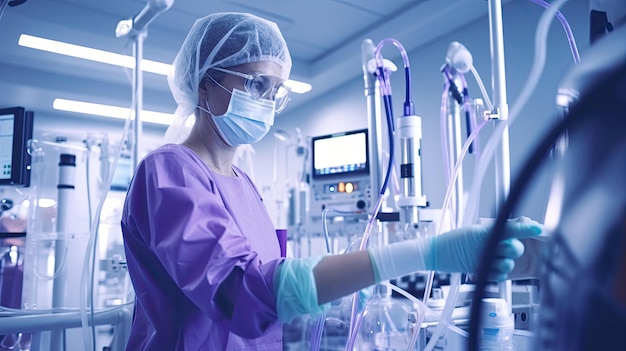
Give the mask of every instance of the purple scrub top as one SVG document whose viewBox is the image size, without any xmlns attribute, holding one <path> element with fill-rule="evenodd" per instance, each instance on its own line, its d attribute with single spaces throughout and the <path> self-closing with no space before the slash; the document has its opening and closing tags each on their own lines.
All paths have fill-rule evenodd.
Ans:
<svg viewBox="0 0 626 351">
<path fill-rule="evenodd" d="M 211 171 L 194 152 L 182 145 L 166 144 L 148 154 L 138 166 L 127 194 L 121 221 L 129 272 L 136 295 L 133 323 L 127 350 L 282 350 L 282 326 L 277 318 L 274 288 L 274 272 L 282 260 L 275 229 L 257 189 L 247 175 L 240 168 L 234 168 L 237 177 L 222 176 Z"/>
</svg>

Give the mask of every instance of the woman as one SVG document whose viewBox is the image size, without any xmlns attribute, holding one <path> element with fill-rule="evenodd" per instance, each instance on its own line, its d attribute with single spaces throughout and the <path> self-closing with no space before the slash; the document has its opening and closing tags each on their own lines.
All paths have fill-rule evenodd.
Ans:
<svg viewBox="0 0 626 351">
<path fill-rule="evenodd" d="M 122 222 L 129 271 L 136 294 L 135 315 L 128 350 L 282 350 L 282 322 L 288 322 L 297 315 L 321 313 L 329 302 L 378 282 L 421 270 L 472 271 L 487 230 L 483 227 L 466 228 L 442 235 L 433 241 L 408 241 L 378 249 L 367 250 L 343 255 L 294 259 L 282 259 L 274 227 L 258 191 L 247 175 L 232 163 L 238 145 L 255 143 L 269 131 L 276 112 L 283 109 L 289 98 L 289 89 L 283 84 L 291 70 L 291 59 L 284 39 L 274 23 L 249 14 L 235 13 L 217 13 L 200 19 L 194 24 L 173 64 L 173 71 L 168 80 L 174 97 L 178 104 L 177 121 L 165 135 L 175 143 L 166 144 L 147 155 L 138 166 L 127 195 Z M 498 267 L 494 267 L 495 279 L 503 279 L 513 266 L 513 260 L 521 255 L 524 247 L 516 238 L 502 242 Z M 534 221 L 519 221 L 510 226 L 509 237 L 535 236 L 542 230 Z M 195 123 L 189 129 L 186 117 L 195 113 Z"/>
</svg>

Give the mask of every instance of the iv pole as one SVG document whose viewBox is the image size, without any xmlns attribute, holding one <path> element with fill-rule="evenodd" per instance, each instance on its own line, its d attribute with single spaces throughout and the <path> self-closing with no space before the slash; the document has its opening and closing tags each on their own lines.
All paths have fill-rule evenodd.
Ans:
<svg viewBox="0 0 626 351">
<path fill-rule="evenodd" d="M 509 115 L 506 92 L 506 81 L 503 36 L 502 11 L 502 0 L 489 0 L 489 18 L 492 73 L 493 105 L 495 110 L 491 112 L 491 118 L 494 118 L 494 130 L 496 130 L 499 123 L 508 123 L 508 119 Z M 496 181 L 496 204 L 495 208 L 499 209 L 508 195 L 510 188 L 510 162 L 509 127 L 505 126 L 499 148 L 496 152 L 495 159 Z M 506 300 L 509 306 L 509 313 L 512 309 L 512 288 L 511 281 L 509 280 L 499 283 L 499 293 L 500 297 Z"/>
<path fill-rule="evenodd" d="M 147 34 L 147 27 L 159 14 L 169 9 L 175 0 L 148 0 L 146 6 L 136 15 L 131 19 L 119 21 L 115 31 L 116 37 L 128 37 L 133 40 L 133 55 L 135 59 L 135 64 L 133 78 L 133 96 L 134 108 L 133 133 L 129 143 L 132 148 L 131 161 L 131 174 L 135 171 L 140 158 L 139 154 L 140 150 L 140 139 L 142 132 L 142 122 L 140 117 L 143 106 L 143 78 L 141 64 L 143 57 L 143 44 Z"/>
</svg>

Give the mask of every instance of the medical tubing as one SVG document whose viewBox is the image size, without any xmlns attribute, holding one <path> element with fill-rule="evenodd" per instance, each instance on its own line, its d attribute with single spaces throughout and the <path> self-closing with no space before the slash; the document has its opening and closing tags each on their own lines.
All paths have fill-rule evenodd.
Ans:
<svg viewBox="0 0 626 351">
<path fill-rule="evenodd" d="M 325 315 L 324 313 L 318 317 L 315 324 L 311 337 L 310 348 L 311 351 L 318 351 L 320 348 L 323 331 L 325 322 Z"/>
<path fill-rule="evenodd" d="M 405 297 L 418 306 L 418 319 L 416 322 L 416 327 L 413 334 L 407 350 L 408 351 L 414 350 L 414 347 L 425 316 L 426 312 L 431 309 L 421 301 L 403 289 L 395 285 L 386 282 L 382 284 L 401 295 Z"/>
<path fill-rule="evenodd" d="M 532 176 L 545 156 L 553 146 L 556 139 L 567 129 L 572 117 L 560 120 L 548 133 L 542 140 L 522 168 L 522 172 L 517 178 L 498 214 L 490 236 L 482 252 L 493 253 L 501 238 L 506 221 L 511 212 L 514 205 Z M 488 254 L 480 256 L 476 274 L 475 289 L 470 310 L 470 324 L 468 344 L 468 351 L 475 351 L 478 346 L 478 333 L 480 322 L 480 313 L 483 295 L 487 282 L 488 271 L 493 257 Z M 550 20 L 566 0 L 558 0 L 542 14 L 537 28 L 535 45 L 536 55 L 531 72 L 537 71 L 536 66 L 543 66 L 541 59 L 545 60 L 545 49 Z M 533 79 L 532 73 L 524 88 L 531 86 Z M 486 159 L 490 158 L 494 151 L 490 151 Z M 511 122 L 516 115 L 511 113 Z M 515 114 L 520 108 L 516 105 Z M 543 54 L 537 52 L 543 50 Z M 501 133 L 494 135 L 498 137 Z M 486 146 L 485 154 L 488 151 Z M 470 200 L 472 195 L 470 192 Z"/>
<path fill-rule="evenodd" d="M 394 141 L 393 108 L 392 109 L 391 95 L 385 97 L 385 109 L 387 117 L 387 132 L 389 139 L 389 161 L 387 165 L 387 170 L 385 173 L 385 179 L 380 189 L 379 196 L 384 196 L 388 186 L 389 186 L 389 179 L 391 176 L 394 165 L 394 148 L 395 150 Z M 361 244 L 361 251 L 366 247 L 369 236 L 364 236 L 365 240 Z M 379 212 L 375 212 L 372 217 L 376 217 Z"/>
<path fill-rule="evenodd" d="M 385 286 L 390 289 L 405 297 L 416 305 L 418 306 L 419 319 L 416 324 L 416 329 L 413 336 L 415 342 L 417 339 L 415 334 L 419 334 L 420 327 L 423 321 L 426 312 L 431 309 L 421 301 L 403 289 L 399 287 L 388 282 L 381 282 L 380 284 Z M 356 336 L 358 331 L 360 327 L 363 316 L 367 313 L 367 308 L 365 308 L 363 313 L 359 314 L 357 323 L 355 325 L 355 331 L 349 337 L 346 350 L 352 351 L 356 340 Z M 414 342 L 412 342 L 409 346 L 408 350 L 413 350 Z"/>
<path fill-rule="evenodd" d="M 0 19 L 1 19 L 6 9 L 9 2 L 9 0 L 2 0 L 2 2 L 0 2 Z"/>
<path fill-rule="evenodd" d="M 375 52 L 375 59 L 379 73 L 378 77 L 381 94 L 383 98 L 388 126 L 389 150 L 389 160 L 384 181 L 380 191 L 378 199 L 364 233 L 360 246 L 360 250 L 366 249 L 369 240 L 369 236 L 381 206 L 391 173 L 394 166 L 394 121 L 391 88 L 389 82 L 389 74 L 384 68 L 383 59 L 381 53 L 382 46 L 388 42 L 393 43 L 400 51 L 405 68 L 409 68 L 409 62 L 407 53 L 403 46 L 396 40 L 391 38 L 388 38 L 381 41 L 377 46 Z M 353 337 L 355 326 L 355 321 L 357 314 L 358 292 L 354 292 L 353 297 L 350 324 L 350 330 L 349 335 Z M 410 83 L 410 75 L 405 76 Z M 411 96 L 407 93 L 407 97 Z"/>
<path fill-rule="evenodd" d="M 91 202 L 90 169 L 90 155 L 92 151 L 91 146 L 87 142 L 87 150 L 85 162 L 86 182 L 87 186 L 86 187 L 87 198 L 88 218 L 93 218 Z M 94 309 L 94 302 L 93 295 L 94 288 L 95 264 L 95 259 L 96 245 L 94 245 L 94 252 L 92 253 L 91 270 L 91 276 L 89 288 L 88 293 L 90 300 L 89 304 L 93 312 Z M 92 344 L 95 350 L 95 342 L 96 338 L 95 323 L 94 324 L 95 317 L 93 313 L 89 314 L 91 326 Z M 91 233 L 93 223 L 89 222 L 89 232 Z M 87 251 L 85 253 L 87 256 Z"/>
<path fill-rule="evenodd" d="M 446 328 L 452 316 L 455 306 L 456 299 L 459 291 L 460 286 L 461 274 L 459 273 L 452 273 L 450 280 L 450 288 L 444 309 L 441 314 L 439 321 L 435 330 L 431 335 L 431 339 L 422 351 L 432 351 L 437 342 L 439 338 L 443 332 Z"/>
<path fill-rule="evenodd" d="M 131 122 L 130 114 L 125 122 L 120 142 L 116 150 L 113 163 L 106 179 L 104 187 L 104 192 L 96 210 L 90 230 L 90 234 L 85 255 L 80 284 L 80 297 L 79 301 L 80 305 L 81 322 L 83 333 L 84 351 L 95 350 L 95 338 L 90 346 L 89 342 L 90 336 L 88 329 L 88 318 L 85 298 L 87 285 L 87 281 L 89 273 L 90 259 L 91 254 L 95 255 L 100 215 L 113 179 L 113 175 L 117 167 L 124 143 L 123 142 L 130 128 Z M 95 313 L 93 304 L 91 307 L 91 314 Z M 95 279 L 92 275 L 91 280 Z"/>
<path fill-rule="evenodd" d="M 359 250 L 365 250 L 369 240 L 369 236 L 383 201 L 388 184 L 388 182 L 394 166 L 394 132 L 392 124 L 393 122 L 393 114 L 392 109 L 391 96 L 385 96 L 386 115 L 388 124 L 389 146 L 389 160 L 384 181 L 379 194 L 377 202 L 375 205 L 371 216 L 366 227 L 362 240 L 360 244 Z M 353 293 L 352 309 L 351 307 L 350 331 L 349 335 L 353 335 L 354 324 L 357 314 L 358 292 Z"/>
<path fill-rule="evenodd" d="M 323 232 L 325 240 L 326 248 L 326 250 L 328 254 L 332 254 L 330 244 L 329 235 L 328 231 L 326 218 L 328 212 L 332 211 L 342 215 L 360 215 L 364 213 L 365 212 L 360 210 L 358 211 L 347 211 L 339 210 L 331 208 L 325 208 L 322 212 L 322 216 Z"/>
<path fill-rule="evenodd" d="M 468 151 L 470 146 L 481 130 L 487 123 L 487 121 L 483 121 L 472 133 L 465 142 L 455 165 L 453 174 L 449 181 L 442 207 L 442 213 L 436 227 L 435 235 L 441 235 L 441 224 L 446 217 L 445 214 L 447 209 L 448 209 L 455 183 L 460 174 L 460 167 Z M 434 271 L 431 271 L 426 281 L 425 291 L 424 292 L 423 303 L 427 304 L 432 287 L 434 276 Z M 455 222 L 451 222 L 453 228 L 454 226 Z"/>
<path fill-rule="evenodd" d="M 515 102 L 510 112 L 509 119 L 500 124 L 487 143 L 481 156 L 480 161 L 477 165 L 475 175 L 472 181 L 472 186 L 470 191 L 466 208 L 467 213 L 464 217 L 464 225 L 471 225 L 477 217 L 479 200 L 478 199 L 480 187 L 490 162 L 494 155 L 497 146 L 500 142 L 504 129 L 515 121 L 521 110 L 532 93 L 538 82 L 544 67 L 546 56 L 546 45 L 550 22 L 554 16 L 554 12 L 567 0 L 557 0 L 549 9 L 545 10 L 540 19 L 537 28 L 535 39 L 535 52 L 534 61 L 528 78 L 519 96 Z"/>
<path fill-rule="evenodd" d="M 445 179 L 449 182 L 451 169 L 450 171 L 448 156 L 447 139 L 447 107 L 449 92 L 450 84 L 448 79 L 444 79 L 444 88 L 442 93 L 440 115 L 440 136 L 442 145 L 444 168 L 446 178 Z"/>
<path fill-rule="evenodd" d="M 451 286 L 444 309 L 440 317 L 439 323 L 424 351 L 432 350 L 440 336 L 449 322 L 452 315 L 460 284 L 460 274 L 455 279 L 456 273 L 451 280 Z M 475 129 L 465 142 L 460 155 L 456 162 L 453 175 L 448 184 L 442 208 L 442 213 L 436 229 L 436 235 L 441 234 L 441 224 L 445 217 L 445 212 L 449 205 L 454 185 L 459 175 L 461 163 L 467 154 L 469 147 L 482 129 L 487 123 L 486 119 Z M 431 271 L 427 279 L 423 300 L 423 304 L 427 305 L 432 287 L 434 276 L 434 271 Z"/>
<path fill-rule="evenodd" d="M 359 215 L 364 211 L 343 211 L 330 208 L 325 208 L 322 212 L 322 219 L 323 231 L 327 253 L 329 254 L 333 253 L 331 251 L 328 231 L 326 218 L 328 212 L 333 211 L 345 215 Z M 325 314 L 318 317 L 315 328 L 312 333 L 311 340 L 311 350 L 314 351 L 319 350 L 320 345 L 324 326 L 325 322 Z"/>
<path fill-rule="evenodd" d="M 478 85 L 485 102 L 488 111 L 492 112 L 494 111 L 494 107 L 486 90 L 482 80 L 479 74 L 474 66 L 470 66 L 470 70 L 476 81 Z"/>
<path fill-rule="evenodd" d="M 356 322 L 354 324 L 354 332 L 350 332 L 346 345 L 346 351 L 353 351 L 354 349 L 354 345 L 356 341 L 356 334 L 360 328 L 363 319 L 368 312 L 367 306 L 365 306 L 363 312 L 359 314 L 356 318 L 357 318 Z"/>
<path fill-rule="evenodd" d="M 359 250 L 365 250 L 367 246 L 371 229 L 381 206 L 384 195 L 387 189 L 391 173 L 394 166 L 394 141 L 393 118 L 391 95 L 385 97 L 386 117 L 388 125 L 389 151 L 389 160 L 383 184 L 379 193 L 378 200 L 364 233 Z M 353 301 L 353 311 L 356 311 L 356 303 Z M 357 296 L 355 292 L 355 297 Z"/>
<path fill-rule="evenodd" d="M 410 103 L 410 96 L 411 92 L 410 81 L 410 66 L 408 57 L 407 53 L 405 49 L 400 42 L 392 38 L 387 38 L 379 42 L 375 50 L 375 60 L 378 68 L 382 71 L 384 66 L 383 59 L 381 53 L 382 48 L 385 44 L 390 43 L 396 46 L 400 52 L 405 70 L 405 76 L 407 84 L 406 91 L 406 95 L 405 106 L 408 106 Z M 386 83 L 383 87 L 382 83 L 380 87 L 382 95 L 391 95 L 391 89 L 389 84 L 388 77 L 385 77 Z"/>
<path fill-rule="evenodd" d="M 471 104 L 471 98 L 469 94 L 467 81 L 464 74 L 459 74 L 462 85 L 462 108 L 465 112 L 467 128 L 467 137 L 469 138 L 473 130 L 477 127 L 475 118 L 475 114 Z M 474 148 L 478 148 L 479 135 L 477 135 L 474 141 L 469 148 L 469 154 L 474 153 Z"/>
<path fill-rule="evenodd" d="M 491 253 L 495 252 L 498 245 L 502 238 L 507 220 L 514 207 L 525 192 L 528 185 L 532 178 L 544 163 L 549 152 L 560 137 L 566 130 L 570 130 L 579 123 L 584 122 L 585 114 L 574 108 L 566 118 L 559 119 L 542 139 L 530 154 L 523 166 L 520 173 L 516 179 L 506 200 L 499 211 L 487 241 L 483 249 L 483 254 L 479 258 L 477 269 L 474 276 L 475 288 L 470 309 L 469 342 L 468 351 L 475 351 L 477 347 L 477 334 L 480 326 L 482 296 L 486 288 L 489 271 L 493 257 Z"/>
<path fill-rule="evenodd" d="M 359 249 L 360 251 L 364 250 L 367 245 L 368 238 L 375 221 L 385 195 L 379 194 L 378 199 L 376 203 L 372 214 L 366 226 L 361 242 Z M 355 327 L 355 324 L 357 316 L 357 305 L 359 300 L 358 291 L 353 293 L 353 299 L 351 309 L 351 313 L 349 335 L 351 336 Z M 346 351 L 350 351 L 347 348 Z"/>
<path fill-rule="evenodd" d="M 410 67 L 406 65 L 405 70 L 405 80 L 406 84 L 405 95 L 405 101 L 403 106 L 404 108 L 404 116 L 410 116 L 415 114 L 415 110 L 413 101 L 411 101 L 411 80 Z"/>
<path fill-rule="evenodd" d="M 562 13 L 558 9 L 555 14 L 562 26 L 566 34 L 572 55 L 575 63 L 578 64 L 580 61 L 580 57 L 575 38 L 571 29 L 568 22 Z M 547 9 L 552 5 L 542 0 L 529 0 Z"/>
</svg>

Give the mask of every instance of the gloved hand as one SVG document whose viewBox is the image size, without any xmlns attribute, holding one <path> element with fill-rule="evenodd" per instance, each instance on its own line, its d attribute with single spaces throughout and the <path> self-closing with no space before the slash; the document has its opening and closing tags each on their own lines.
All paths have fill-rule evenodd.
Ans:
<svg viewBox="0 0 626 351">
<path fill-rule="evenodd" d="M 481 225 L 474 225 L 469 227 L 461 228 L 430 238 L 430 247 L 423 253 L 426 269 L 447 272 L 465 272 L 470 273 L 476 270 L 481 252 L 490 233 L 491 226 Z M 543 230 L 540 224 L 526 217 L 521 217 L 507 221 L 505 228 L 504 239 L 499 244 L 494 254 L 495 258 L 488 278 L 493 281 L 502 281 L 507 279 L 507 274 L 512 271 L 515 265 L 514 260 L 522 256 L 525 247 L 519 239 L 537 236 Z"/>
<path fill-rule="evenodd" d="M 413 272 L 423 270 L 432 270 L 448 272 L 456 272 L 473 273 L 477 267 L 479 257 L 489 235 L 490 225 L 474 225 L 469 227 L 459 228 L 435 237 L 414 239 L 385 246 L 368 249 L 372 263 L 377 282 L 400 277 Z M 542 226 L 537 222 L 525 217 L 508 220 L 505 230 L 504 240 L 500 243 L 495 254 L 497 258 L 494 262 L 489 279 L 495 281 L 501 281 L 506 279 L 507 275 L 514 267 L 514 260 L 523 254 L 524 246 L 518 239 L 538 236 L 542 231 Z"/>
</svg>

